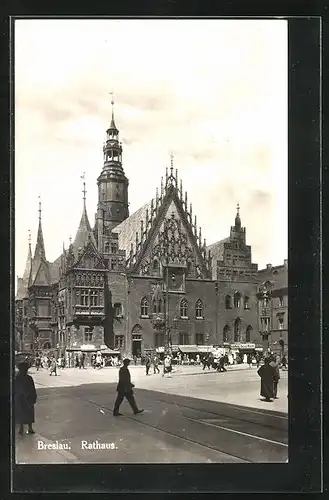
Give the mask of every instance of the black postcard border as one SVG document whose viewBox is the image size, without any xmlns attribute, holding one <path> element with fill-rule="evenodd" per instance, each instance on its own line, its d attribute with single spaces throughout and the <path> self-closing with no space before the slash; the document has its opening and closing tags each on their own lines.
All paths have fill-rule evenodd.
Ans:
<svg viewBox="0 0 329 500">
<path fill-rule="evenodd" d="M 321 407 L 322 375 L 320 277 L 321 260 L 320 223 L 320 191 L 321 103 L 320 86 L 321 52 L 320 42 L 321 17 L 289 18 L 289 235 L 289 392 L 299 396 L 290 401 L 289 438 L 289 464 L 239 464 L 125 465 L 88 464 L 84 465 L 13 465 L 13 474 L 10 478 L 14 492 L 119 492 L 191 492 L 321 492 L 322 436 Z M 9 280 L 12 295 L 9 300 L 13 300 L 14 281 L 14 206 L 9 205 L 10 199 L 14 205 L 14 172 L 13 163 L 11 173 L 1 169 L 2 185 L 1 209 L 12 222 L 10 229 L 11 253 L 8 260 Z M 10 351 L 8 337 L 2 343 L 3 361 L 0 369 L 8 368 Z M 4 227 L 0 226 L 1 241 L 10 241 Z M 1 384 L 1 396 L 9 396 L 9 385 Z M 3 298 L 8 300 L 9 286 L 1 290 Z M 9 444 L 7 428 L 0 444 Z M 8 306 L 4 306 L 3 317 L 8 317 Z M 10 198 L 5 188 L 10 179 Z M 5 151 L 9 153 L 8 142 Z M 9 282 L 1 280 L 3 285 Z"/>
</svg>

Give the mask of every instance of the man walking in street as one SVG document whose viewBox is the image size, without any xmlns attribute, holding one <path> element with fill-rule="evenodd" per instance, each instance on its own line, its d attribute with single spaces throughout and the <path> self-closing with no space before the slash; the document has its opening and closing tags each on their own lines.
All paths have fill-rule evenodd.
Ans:
<svg viewBox="0 0 329 500">
<path fill-rule="evenodd" d="M 158 364 L 159 366 L 159 360 L 156 354 L 153 357 L 153 366 L 154 374 L 159 373 L 160 373 L 160 370 Z"/>
<path fill-rule="evenodd" d="M 227 371 L 224 365 L 225 365 L 225 359 L 223 355 L 222 354 L 219 360 L 217 371 L 220 372 L 225 372 Z"/>
<path fill-rule="evenodd" d="M 131 382 L 130 372 L 128 368 L 130 361 L 127 357 L 123 361 L 123 365 L 119 371 L 119 381 L 117 386 L 117 390 L 118 394 L 115 402 L 113 412 L 113 416 L 120 416 L 122 415 L 119 411 L 120 406 L 124 398 L 126 398 L 130 405 L 135 415 L 143 412 L 143 409 L 138 409 L 134 396 L 133 390 L 134 386 Z"/>
<path fill-rule="evenodd" d="M 151 366 L 151 360 L 149 355 L 147 354 L 145 359 L 146 375 L 149 375 L 149 371 Z"/>
</svg>

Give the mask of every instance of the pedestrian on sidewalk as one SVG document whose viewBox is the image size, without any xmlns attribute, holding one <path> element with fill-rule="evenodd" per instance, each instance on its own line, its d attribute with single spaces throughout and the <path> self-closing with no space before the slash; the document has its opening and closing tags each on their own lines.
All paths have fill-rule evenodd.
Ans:
<svg viewBox="0 0 329 500">
<path fill-rule="evenodd" d="M 274 372 L 273 385 L 273 391 L 274 399 L 278 399 L 277 395 L 278 385 L 280 379 L 280 375 L 279 364 L 280 360 L 279 356 L 273 356 L 269 364 L 270 364 L 271 367 L 273 367 L 275 374 Z"/>
<path fill-rule="evenodd" d="M 39 368 L 41 367 L 41 359 L 39 355 L 39 353 L 36 357 L 35 364 L 37 372 L 38 370 L 39 372 Z"/>
<path fill-rule="evenodd" d="M 271 403 L 274 396 L 274 380 L 275 372 L 274 368 L 270 364 L 270 358 L 266 356 L 265 363 L 259 369 L 257 373 L 261 378 L 261 386 L 260 395 L 266 399 L 264 400 Z"/>
<path fill-rule="evenodd" d="M 28 434 L 35 434 L 32 425 L 35 420 L 34 406 L 37 400 L 37 396 L 33 379 L 28 373 L 29 364 L 26 362 L 18 364 L 18 369 L 19 371 L 15 378 L 14 384 L 15 402 L 15 419 L 19 427 L 18 434 L 24 434 L 24 425 L 28 425 Z"/>
<path fill-rule="evenodd" d="M 159 366 L 159 360 L 156 354 L 155 356 L 154 354 L 153 359 L 153 368 L 154 374 L 159 373 L 160 373 L 160 370 L 158 364 Z"/>
<path fill-rule="evenodd" d="M 57 377 L 57 364 L 56 360 L 54 356 L 52 356 L 50 363 L 49 374 L 51 376 L 53 372 Z"/>
<path fill-rule="evenodd" d="M 146 355 L 145 359 L 146 375 L 149 375 L 149 371 L 151 366 L 151 360 L 149 355 Z"/>
<path fill-rule="evenodd" d="M 113 416 L 120 416 L 122 415 L 119 411 L 120 406 L 124 398 L 126 398 L 130 405 L 135 415 L 143 412 L 143 409 L 138 409 L 134 396 L 133 390 L 134 386 L 131 382 L 130 372 L 128 368 L 130 361 L 127 357 L 123 361 L 123 365 L 119 371 L 119 381 L 117 386 L 117 390 L 118 394 L 115 402 L 113 412 Z"/>
<path fill-rule="evenodd" d="M 168 353 L 164 359 L 164 370 L 162 376 L 163 378 L 166 373 L 168 374 L 168 378 L 171 378 L 171 376 L 170 374 L 172 370 L 172 364 L 171 357 Z"/>
<path fill-rule="evenodd" d="M 247 356 L 247 362 L 249 366 L 249 368 L 252 368 L 252 355 L 249 353 Z"/>
</svg>

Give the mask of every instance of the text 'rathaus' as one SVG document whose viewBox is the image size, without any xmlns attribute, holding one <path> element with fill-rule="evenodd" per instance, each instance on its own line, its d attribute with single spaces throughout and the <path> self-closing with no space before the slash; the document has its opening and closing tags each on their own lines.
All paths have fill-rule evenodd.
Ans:
<svg viewBox="0 0 329 500">
<path fill-rule="evenodd" d="M 57 349 L 61 352 L 79 350 L 85 346 L 95 350 L 107 347 L 131 355 L 164 346 L 177 345 L 215 345 L 262 342 L 265 338 L 270 339 L 272 348 L 280 344 L 287 344 L 287 261 L 278 266 L 267 265 L 262 271 L 251 261 L 251 247 L 246 244 L 246 230 L 242 227 L 238 206 L 234 224 L 227 238 L 207 246 L 182 186 L 172 161 L 154 198 L 130 216 L 128 205 L 128 182 L 122 166 L 122 148 L 112 109 L 112 118 L 104 146 L 104 165 L 98 180 L 98 202 L 94 228 L 89 223 L 84 196 L 81 220 L 74 240 L 53 263 L 47 262 L 41 222 L 41 203 L 39 207 L 39 225 L 35 250 L 33 257 L 30 242 L 26 267 L 23 277 L 18 278 L 16 304 L 16 347 L 21 350 Z"/>
</svg>

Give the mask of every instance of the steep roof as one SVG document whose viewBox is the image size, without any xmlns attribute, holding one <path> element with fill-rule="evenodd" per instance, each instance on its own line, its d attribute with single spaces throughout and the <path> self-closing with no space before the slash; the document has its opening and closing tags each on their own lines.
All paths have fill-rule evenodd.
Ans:
<svg viewBox="0 0 329 500">
<path fill-rule="evenodd" d="M 17 291 L 16 300 L 20 300 L 26 297 L 28 288 L 29 280 L 31 269 L 32 257 L 31 244 L 29 241 L 28 251 L 28 255 L 27 257 L 25 269 L 22 278 L 17 277 Z"/>
<path fill-rule="evenodd" d="M 211 251 L 212 263 L 212 275 L 213 279 L 216 279 L 217 275 L 217 261 L 219 261 L 223 260 L 224 250 L 224 245 L 225 243 L 230 241 L 230 237 L 227 237 L 208 246 L 207 247 L 207 251 Z"/>
<path fill-rule="evenodd" d="M 126 258 L 128 258 L 132 242 L 135 247 L 136 237 L 136 232 L 140 233 L 141 227 L 141 220 L 146 221 L 146 213 L 147 209 L 150 213 L 151 207 L 151 201 L 144 205 L 112 230 L 114 232 L 118 234 L 119 248 L 126 251 Z"/>
<path fill-rule="evenodd" d="M 97 246 L 93 232 L 90 225 L 87 213 L 85 201 L 84 201 L 82 214 L 80 222 L 73 244 L 73 251 L 75 255 L 77 255 L 79 248 L 83 248 L 87 243 L 90 237 L 95 247 Z"/>
</svg>

